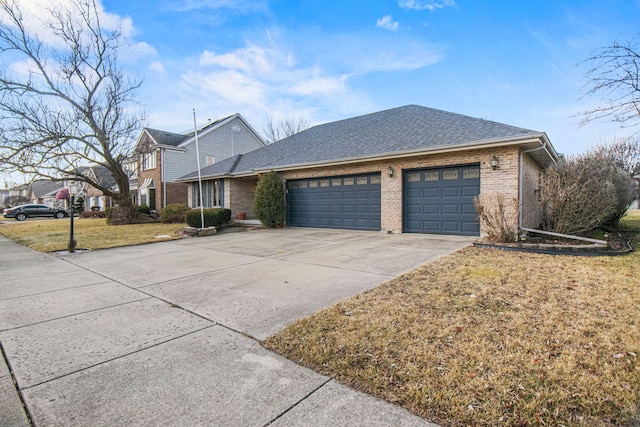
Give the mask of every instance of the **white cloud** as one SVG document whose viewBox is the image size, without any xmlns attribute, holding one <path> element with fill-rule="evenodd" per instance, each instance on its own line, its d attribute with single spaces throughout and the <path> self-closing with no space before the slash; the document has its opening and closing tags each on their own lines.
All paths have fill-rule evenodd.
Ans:
<svg viewBox="0 0 640 427">
<path fill-rule="evenodd" d="M 252 37 L 246 37 L 249 41 L 239 48 L 226 49 L 220 44 L 212 44 L 192 58 L 163 59 L 166 75 L 156 74 L 144 82 L 153 86 L 146 89 L 145 103 L 155 107 L 150 116 L 150 125 L 169 130 L 181 131 L 188 128 L 189 113 L 195 106 L 199 116 L 217 118 L 239 112 L 258 130 L 271 117 L 307 116 L 315 124 L 373 111 L 377 107 L 359 87 L 362 78 L 369 73 L 419 69 L 439 61 L 442 57 L 441 51 L 422 41 L 411 40 L 406 36 L 371 30 L 366 34 L 328 34 L 322 31 L 305 28 L 303 33 L 288 29 L 272 28 Z M 172 111 L 186 113 L 172 115 Z"/>
<path fill-rule="evenodd" d="M 399 6 L 406 9 L 421 10 L 428 10 L 433 11 L 437 9 L 442 9 L 446 7 L 451 7 L 455 6 L 455 0 L 399 0 L 398 2 Z"/>
<path fill-rule="evenodd" d="M 263 47 L 255 45 L 250 45 L 245 48 L 239 49 L 233 52 L 219 55 L 209 51 L 205 51 L 201 54 L 199 64 L 204 67 L 217 66 L 224 68 L 239 70 L 246 72 L 258 72 L 267 73 L 273 70 L 272 60 L 269 56 L 278 56 L 273 52 L 269 52 Z"/>
<path fill-rule="evenodd" d="M 150 64 L 149 69 L 153 72 L 159 74 L 166 74 L 166 70 L 163 63 L 160 61 L 155 61 Z"/>
<path fill-rule="evenodd" d="M 377 27 L 378 27 L 392 31 L 397 31 L 399 27 L 399 23 L 396 21 L 394 21 L 391 15 L 386 15 L 381 18 L 379 18 L 376 22 Z"/>
<path fill-rule="evenodd" d="M 44 43 L 55 48 L 62 46 L 58 37 L 45 24 L 52 19 L 51 11 L 71 11 L 72 16 L 80 17 L 74 0 L 57 0 L 54 4 L 49 0 L 17 0 L 18 5 L 22 13 L 26 30 L 36 35 Z M 120 52 L 123 59 L 129 61 L 134 61 L 145 55 L 157 55 L 154 47 L 144 42 L 134 41 L 137 31 L 131 18 L 106 12 L 101 1 L 97 0 L 96 7 L 102 27 L 108 31 L 120 29 L 125 43 Z"/>
</svg>

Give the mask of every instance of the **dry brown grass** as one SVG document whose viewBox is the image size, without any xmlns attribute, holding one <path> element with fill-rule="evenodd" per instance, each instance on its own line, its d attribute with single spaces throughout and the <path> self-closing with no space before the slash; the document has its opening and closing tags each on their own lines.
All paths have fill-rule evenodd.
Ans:
<svg viewBox="0 0 640 427">
<path fill-rule="evenodd" d="M 185 224 L 166 224 L 158 223 L 112 226 L 107 225 L 105 219 L 75 219 L 74 224 L 74 234 L 78 248 L 94 249 L 100 249 L 177 239 L 179 230 L 183 228 Z M 0 224 L 0 234 L 20 244 L 41 252 L 47 252 L 58 251 L 67 249 L 69 240 L 69 219 L 65 220 L 36 220 L 17 223 Z M 160 239 L 155 237 L 162 235 L 170 236 Z"/>
<path fill-rule="evenodd" d="M 466 249 L 390 281 L 373 290 L 345 301 L 294 324 L 266 341 L 266 346 L 300 363 L 357 388 L 396 403 L 429 420 L 448 426 L 526 426 L 530 425 L 579 426 L 640 425 L 640 253 L 617 257 L 587 258 L 514 253 L 475 248 Z M 627 225 L 640 225 L 640 214 L 636 211 L 625 220 Z"/>
</svg>

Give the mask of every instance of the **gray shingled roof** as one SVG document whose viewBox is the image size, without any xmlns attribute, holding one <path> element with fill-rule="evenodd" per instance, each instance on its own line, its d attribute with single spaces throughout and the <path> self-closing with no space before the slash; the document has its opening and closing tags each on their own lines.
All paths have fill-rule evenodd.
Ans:
<svg viewBox="0 0 640 427">
<path fill-rule="evenodd" d="M 96 179 L 99 184 L 106 188 L 116 188 L 116 181 L 112 174 L 105 166 L 99 165 L 92 166 L 93 171 L 96 176 Z"/>
<path fill-rule="evenodd" d="M 390 156 L 423 151 L 452 148 L 496 141 L 541 136 L 541 132 L 521 128 L 486 120 L 416 105 L 409 105 L 388 110 L 316 126 L 262 148 L 209 166 L 201 170 L 202 177 L 214 177 L 250 174 L 258 170 L 281 169 L 305 165 L 320 165 L 327 163 Z M 180 179 L 185 181 L 198 177 L 196 171 Z"/>
<path fill-rule="evenodd" d="M 154 129 L 148 128 L 144 128 L 159 145 L 177 146 L 184 141 L 189 138 L 190 138 L 190 134 L 185 135 Z"/>
<path fill-rule="evenodd" d="M 64 186 L 62 181 L 53 181 L 39 180 L 31 183 L 31 190 L 35 196 L 35 197 L 40 198 L 52 192 L 60 189 Z"/>
</svg>

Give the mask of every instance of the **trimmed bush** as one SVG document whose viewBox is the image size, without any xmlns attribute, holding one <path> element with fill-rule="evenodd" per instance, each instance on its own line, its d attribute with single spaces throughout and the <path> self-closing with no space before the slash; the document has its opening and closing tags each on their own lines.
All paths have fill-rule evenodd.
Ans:
<svg viewBox="0 0 640 427">
<path fill-rule="evenodd" d="M 81 217 L 84 218 L 105 218 L 106 214 L 105 215 L 105 211 L 83 211 Z"/>
<path fill-rule="evenodd" d="M 160 217 L 160 221 L 163 223 L 185 223 L 185 213 L 190 210 L 189 206 L 185 203 L 177 203 L 168 205 L 161 210 Z"/>
<path fill-rule="evenodd" d="M 285 187 L 282 179 L 277 172 L 267 172 L 260 179 L 257 186 L 254 201 L 254 213 L 264 226 L 269 228 L 280 227 L 284 226 L 285 220 L 286 205 L 285 198 Z"/>
<path fill-rule="evenodd" d="M 144 204 L 137 206 L 137 210 L 139 213 L 146 214 L 150 214 L 151 212 L 151 210 L 149 206 L 145 204 Z"/>
<path fill-rule="evenodd" d="M 201 213 L 200 209 L 192 209 L 187 211 L 184 215 L 186 223 L 190 226 L 196 228 L 204 228 L 214 226 L 218 226 L 226 224 L 231 220 L 231 210 L 224 208 L 208 208 L 203 210 L 204 218 L 204 227 L 201 226 Z"/>
<path fill-rule="evenodd" d="M 544 205 L 544 230 L 571 235 L 584 235 L 602 227 L 615 227 L 633 200 L 636 185 L 629 173 L 624 171 L 611 159 L 598 153 L 588 153 L 582 156 L 570 157 L 565 161 L 549 167 L 546 171 L 541 184 L 542 198 Z"/>
</svg>

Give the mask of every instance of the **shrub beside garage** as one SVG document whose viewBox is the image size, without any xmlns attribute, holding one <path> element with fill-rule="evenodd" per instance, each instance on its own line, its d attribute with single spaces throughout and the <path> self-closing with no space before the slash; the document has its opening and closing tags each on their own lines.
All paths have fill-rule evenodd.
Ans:
<svg viewBox="0 0 640 427">
<path fill-rule="evenodd" d="M 191 227 L 198 228 L 206 228 L 208 227 L 224 225 L 230 222 L 231 218 L 231 210 L 226 208 L 208 208 L 203 210 L 204 223 L 203 227 L 201 224 L 201 209 L 192 209 L 184 213 L 186 223 Z"/>
</svg>

